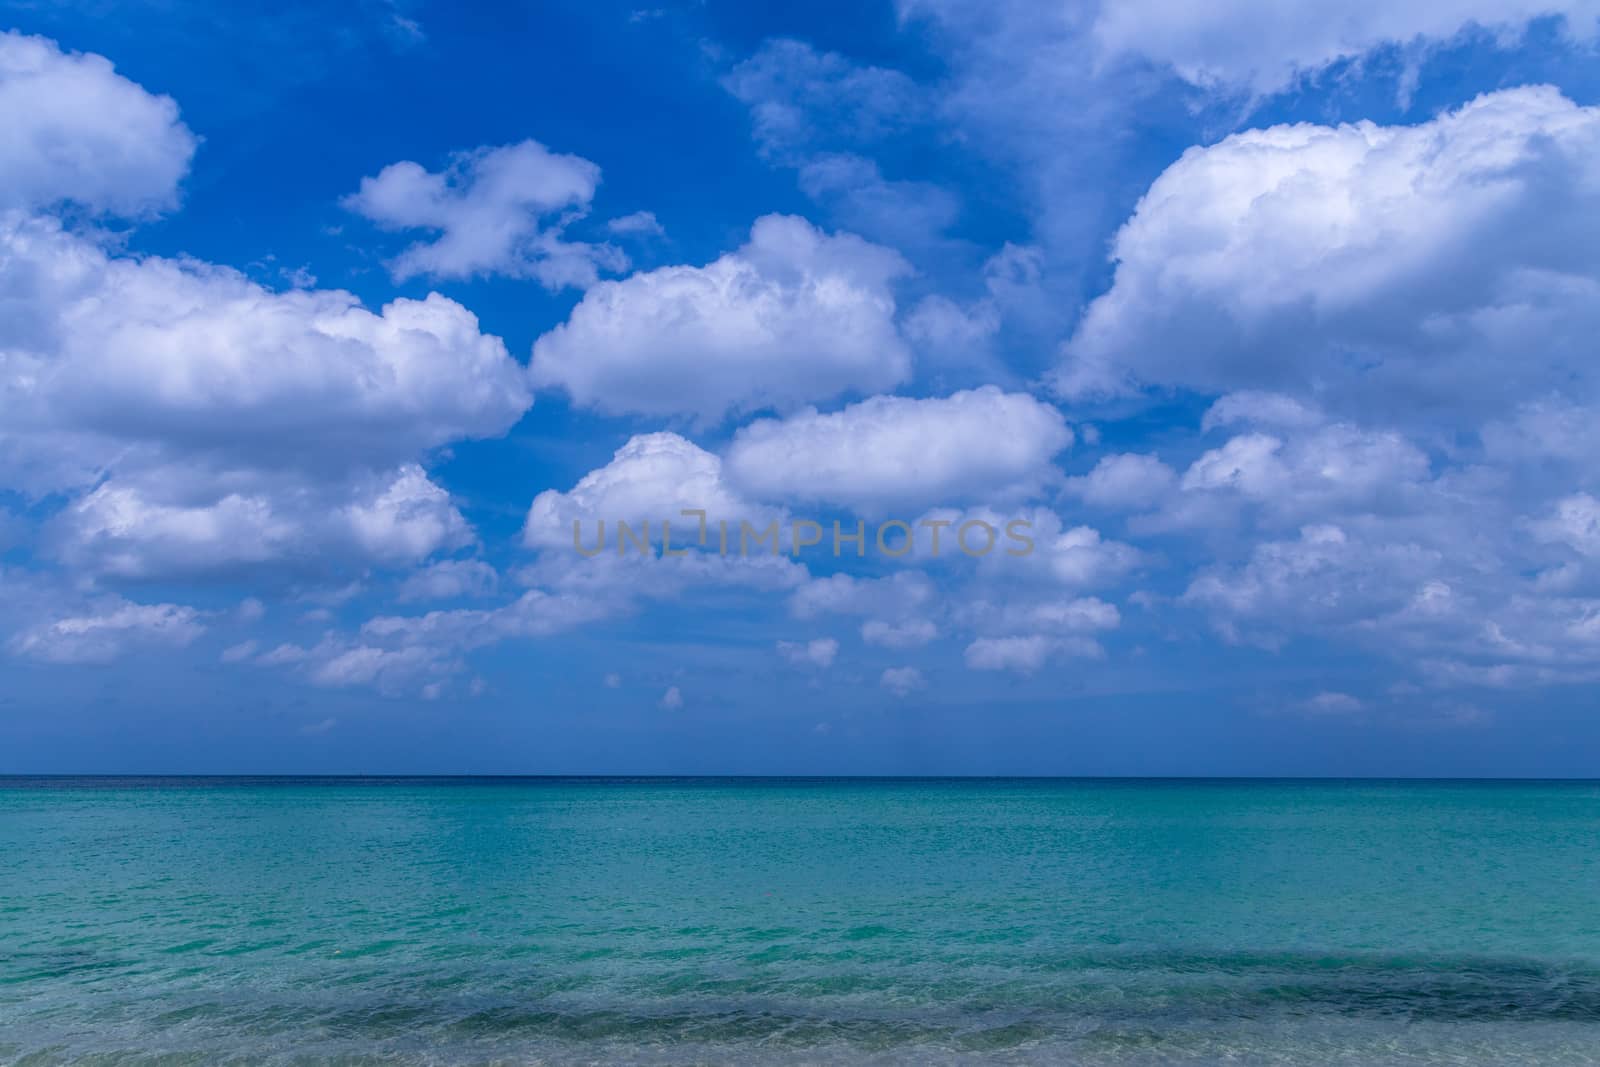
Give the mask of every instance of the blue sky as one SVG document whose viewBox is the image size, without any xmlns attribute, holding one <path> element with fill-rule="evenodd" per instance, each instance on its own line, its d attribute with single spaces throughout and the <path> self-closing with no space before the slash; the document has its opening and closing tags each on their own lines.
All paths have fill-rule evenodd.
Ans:
<svg viewBox="0 0 1600 1067">
<path fill-rule="evenodd" d="M 465 6 L 372 1 L 345 5 L 1 4 L 0 84 L 0 771 L 1592 775 L 1600 753 L 1593 698 L 1600 644 L 1600 517 L 1592 341 L 1600 299 L 1600 6 L 1580 0 L 1459 0 L 1417 6 L 1227 3 L 807 5 L 784 13 L 746 4 Z M 778 557 L 586 558 L 572 550 L 572 524 L 683 520 L 684 507 L 761 525 L 905 522 L 922 532 L 903 558 L 804 549 Z M 1027 524 L 1035 550 L 1021 557 L 930 552 L 928 522 Z"/>
</svg>

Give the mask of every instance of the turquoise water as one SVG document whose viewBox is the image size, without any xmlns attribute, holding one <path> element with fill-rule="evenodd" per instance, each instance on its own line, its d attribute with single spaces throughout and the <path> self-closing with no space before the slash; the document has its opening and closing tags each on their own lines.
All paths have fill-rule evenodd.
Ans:
<svg viewBox="0 0 1600 1067">
<path fill-rule="evenodd" d="M 1465 1063 L 1596 1063 L 1600 1058 L 1600 792 L 1597 784 L 1046 781 L 543 781 L 37 780 L 0 780 L 0 1063 L 137 1064 L 947 1063 Z"/>
</svg>

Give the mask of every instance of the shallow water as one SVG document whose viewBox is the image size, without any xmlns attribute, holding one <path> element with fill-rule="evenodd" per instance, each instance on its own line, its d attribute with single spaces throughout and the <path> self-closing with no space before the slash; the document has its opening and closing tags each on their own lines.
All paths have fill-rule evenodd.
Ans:
<svg viewBox="0 0 1600 1067">
<path fill-rule="evenodd" d="M 1112 781 L 352 780 L 0 779 L 0 1062 L 14 1064 L 942 1063 L 984 1056 L 1002 1063 L 1595 1063 L 1600 1053 L 1600 787 L 1593 783 L 1224 782 Z"/>
</svg>

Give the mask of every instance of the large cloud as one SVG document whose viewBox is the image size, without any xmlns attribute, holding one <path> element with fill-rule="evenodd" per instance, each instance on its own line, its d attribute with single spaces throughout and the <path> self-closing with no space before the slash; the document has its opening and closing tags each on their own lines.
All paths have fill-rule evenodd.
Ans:
<svg viewBox="0 0 1600 1067">
<path fill-rule="evenodd" d="M 1054 473 L 1050 458 L 1071 444 L 1073 435 L 1059 411 L 1027 394 L 1008 394 L 991 386 L 939 398 L 875 397 L 827 415 L 810 408 L 783 420 L 761 420 L 738 431 L 725 457 L 731 481 L 758 496 L 823 501 L 874 511 L 897 505 L 929 505 L 1024 496 L 1041 488 Z"/>
<path fill-rule="evenodd" d="M 177 186 L 195 149 L 196 139 L 178 118 L 178 108 L 170 97 L 154 95 L 116 73 L 104 56 L 63 53 L 53 41 L 12 32 L 0 34 L 0 209 L 41 208 L 68 201 L 99 213 L 137 216 L 176 206 Z"/>
<path fill-rule="evenodd" d="M 191 643 L 206 629 L 198 613 L 192 608 L 167 603 L 141 604 L 110 596 L 95 603 L 83 613 L 57 617 L 24 630 L 11 638 L 7 647 L 13 654 L 47 663 L 64 664 L 107 663 L 139 647 L 182 647 Z"/>
<path fill-rule="evenodd" d="M 756 221 L 747 244 L 703 267 L 665 267 L 592 287 L 567 321 L 539 339 L 534 346 L 532 370 L 536 383 L 566 388 L 577 404 L 607 412 L 658 415 L 687 414 L 711 422 L 730 412 L 792 408 L 852 391 L 877 392 L 898 384 L 910 374 L 910 354 L 895 326 L 891 282 L 910 269 L 898 254 L 849 234 L 827 235 L 798 217 L 768 216 Z"/>
<path fill-rule="evenodd" d="M 617 522 L 627 522 L 636 533 L 648 522 L 658 548 L 663 521 L 673 524 L 675 547 L 698 540 L 700 518 L 682 516 L 684 510 L 704 511 L 706 524 L 729 523 L 736 536 L 741 519 L 761 529 L 781 514 L 776 510 L 751 503 L 725 483 L 722 460 L 677 434 L 663 432 L 635 436 L 618 449 L 608 464 L 585 475 L 570 491 L 544 490 L 532 502 L 523 531 L 524 543 L 531 547 L 573 546 L 574 524 L 579 523 L 586 547 L 592 545 L 603 520 L 608 540 L 614 545 Z"/>
<path fill-rule="evenodd" d="M 275 562 L 408 562 L 471 539 L 464 519 L 418 464 L 427 451 L 457 440 L 503 434 L 533 400 L 525 371 L 465 308 L 436 294 L 370 311 L 346 291 L 270 290 L 229 268 L 191 260 L 118 254 L 101 234 L 71 232 L 56 218 L 27 211 L 67 200 L 100 211 L 138 212 L 168 206 L 193 144 L 171 104 L 117 77 L 99 57 L 63 56 L 51 43 L 13 35 L 0 39 L 6 122 L 27 123 L 27 137 L 6 145 L 4 162 L 25 194 L 24 208 L 0 213 L 0 486 L 38 497 L 60 494 L 66 501 L 48 527 L 48 550 L 83 573 L 145 578 Z M 28 193 L 34 180 L 51 195 Z"/>
<path fill-rule="evenodd" d="M 0 466 L 9 482 L 49 481 L 60 487 L 86 478 L 129 447 L 179 448 L 255 462 L 294 456 L 320 465 L 355 460 L 395 460 L 447 441 L 503 433 L 532 402 L 524 373 L 497 338 L 482 334 L 472 313 L 441 296 L 395 301 L 374 314 L 345 291 L 271 291 L 226 268 L 189 261 L 114 256 L 91 241 L 65 233 L 54 220 L 13 218 L 0 224 L 0 301 L 9 311 L 0 324 L 0 386 L 8 418 L 0 429 Z"/>
<path fill-rule="evenodd" d="M 483 147 L 458 155 L 444 172 L 430 172 L 411 160 L 390 164 L 374 177 L 363 178 L 357 192 L 345 198 L 343 205 L 385 227 L 398 230 L 436 231 L 437 238 L 411 245 L 389 264 L 397 280 L 421 275 L 448 279 L 495 273 L 534 278 L 551 287 L 593 285 L 599 269 L 620 270 L 627 266 L 626 257 L 614 247 L 565 241 L 562 230 L 570 221 L 586 213 L 600 179 L 599 166 L 573 155 L 555 153 L 533 140 L 499 147 Z M 546 216 L 559 216 L 546 225 Z"/>
<path fill-rule="evenodd" d="M 1116 275 L 1111 290 L 1095 301 L 1068 347 L 1059 382 L 1068 395 L 1120 390 L 1143 384 L 1177 386 L 1212 392 L 1257 388 L 1320 394 L 1326 403 L 1409 419 L 1443 418 L 1451 422 L 1560 389 L 1593 397 L 1596 378 L 1590 344 L 1600 319 L 1600 109 L 1578 107 L 1551 88 L 1527 88 L 1494 93 L 1416 127 L 1286 125 L 1236 134 L 1211 147 L 1190 149 L 1154 183 L 1115 241 Z"/>
</svg>

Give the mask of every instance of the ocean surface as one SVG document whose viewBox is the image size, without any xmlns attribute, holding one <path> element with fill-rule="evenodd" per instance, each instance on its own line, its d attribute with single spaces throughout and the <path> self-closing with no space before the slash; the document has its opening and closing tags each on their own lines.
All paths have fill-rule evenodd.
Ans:
<svg viewBox="0 0 1600 1067">
<path fill-rule="evenodd" d="M 1600 1062 L 1600 785 L 1593 783 L 935 780 L 0 779 L 0 1064 L 942 1064 L 1551 1064 Z"/>
</svg>

